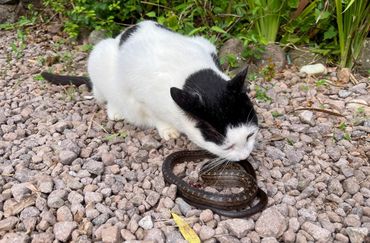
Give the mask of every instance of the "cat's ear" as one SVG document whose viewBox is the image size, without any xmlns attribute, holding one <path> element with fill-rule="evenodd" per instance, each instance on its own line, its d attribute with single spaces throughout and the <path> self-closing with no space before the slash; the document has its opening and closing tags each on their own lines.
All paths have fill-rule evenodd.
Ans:
<svg viewBox="0 0 370 243">
<path fill-rule="evenodd" d="M 237 74 L 233 79 L 229 81 L 228 86 L 229 90 L 231 90 L 235 92 L 243 92 L 245 91 L 244 87 L 244 83 L 248 72 L 248 67 L 246 67 L 246 68 Z"/>
<path fill-rule="evenodd" d="M 170 90 L 171 97 L 180 108 L 187 112 L 192 112 L 195 108 L 199 106 L 200 102 L 199 96 L 193 94 L 183 90 L 179 89 L 175 87 L 172 87 Z"/>
</svg>

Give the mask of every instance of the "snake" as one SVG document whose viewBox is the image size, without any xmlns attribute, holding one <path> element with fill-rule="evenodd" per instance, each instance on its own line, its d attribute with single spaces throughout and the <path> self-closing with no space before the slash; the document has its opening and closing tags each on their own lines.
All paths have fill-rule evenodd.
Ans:
<svg viewBox="0 0 370 243">
<path fill-rule="evenodd" d="M 218 167 L 205 172 L 200 176 L 206 185 L 210 185 L 216 182 L 220 185 L 233 186 L 240 186 L 244 188 L 242 192 L 231 194 L 224 194 L 205 191 L 191 186 L 182 179 L 173 173 L 173 168 L 178 164 L 187 161 L 191 161 L 200 160 L 208 158 L 216 158 L 216 156 L 204 150 L 192 150 L 190 151 L 185 150 L 175 152 L 166 157 L 162 165 L 162 173 L 165 181 L 170 184 L 176 184 L 179 195 L 188 203 L 198 208 L 205 209 L 209 209 L 220 215 L 237 218 L 248 217 L 261 211 L 266 207 L 268 200 L 266 193 L 258 187 L 256 179 L 256 174 L 252 165 L 246 160 L 230 163 L 221 169 Z M 258 203 L 253 206 L 250 206 L 255 198 L 259 199 Z"/>
</svg>

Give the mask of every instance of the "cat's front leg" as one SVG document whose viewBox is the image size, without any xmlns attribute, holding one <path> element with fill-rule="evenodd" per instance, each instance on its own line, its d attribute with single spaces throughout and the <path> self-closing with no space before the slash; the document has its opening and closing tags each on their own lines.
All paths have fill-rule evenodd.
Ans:
<svg viewBox="0 0 370 243">
<path fill-rule="evenodd" d="M 170 140 L 171 138 L 175 139 L 179 137 L 180 135 L 179 131 L 175 128 L 171 126 L 168 124 L 161 122 L 157 122 L 156 125 L 156 127 L 158 131 L 160 136 L 165 140 Z"/>
<path fill-rule="evenodd" d="M 123 112 L 116 108 L 115 106 L 108 102 L 107 105 L 107 114 L 109 119 L 115 121 L 123 120 L 124 119 Z"/>
</svg>

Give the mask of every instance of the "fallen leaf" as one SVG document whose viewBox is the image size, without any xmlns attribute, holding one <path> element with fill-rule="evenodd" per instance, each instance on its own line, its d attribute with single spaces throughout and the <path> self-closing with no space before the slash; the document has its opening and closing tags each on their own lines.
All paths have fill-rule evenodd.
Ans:
<svg viewBox="0 0 370 243">
<path fill-rule="evenodd" d="M 199 237 L 198 236 L 195 232 L 189 225 L 185 220 L 176 214 L 175 213 L 171 213 L 173 218 L 181 233 L 184 238 L 190 243 L 199 243 L 201 242 Z"/>
</svg>

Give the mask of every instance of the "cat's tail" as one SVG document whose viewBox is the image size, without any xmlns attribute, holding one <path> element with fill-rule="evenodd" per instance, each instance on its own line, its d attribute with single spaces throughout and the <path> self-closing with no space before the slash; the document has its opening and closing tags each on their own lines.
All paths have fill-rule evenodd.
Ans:
<svg viewBox="0 0 370 243">
<path fill-rule="evenodd" d="M 90 91 L 92 88 L 92 84 L 89 78 L 88 77 L 78 76 L 59 75 L 47 72 L 42 72 L 41 75 L 44 79 L 53 84 L 60 85 L 70 85 L 70 84 L 78 86 L 85 84 L 89 89 Z"/>
</svg>

